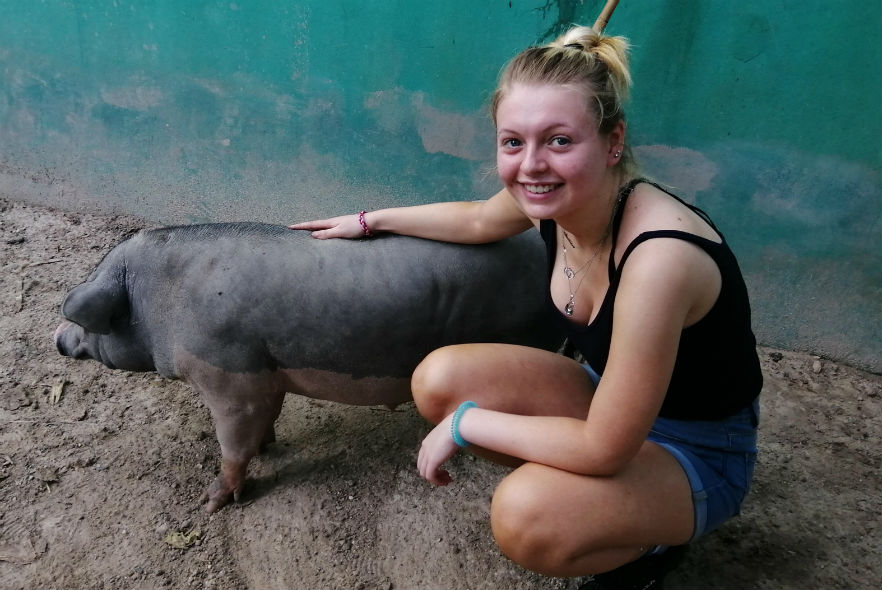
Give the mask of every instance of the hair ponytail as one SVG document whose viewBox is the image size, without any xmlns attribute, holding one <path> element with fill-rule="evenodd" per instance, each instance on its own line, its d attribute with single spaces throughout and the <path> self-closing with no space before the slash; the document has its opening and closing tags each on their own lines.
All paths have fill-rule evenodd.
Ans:
<svg viewBox="0 0 882 590">
<path fill-rule="evenodd" d="M 613 87 L 619 103 L 626 103 L 630 94 L 631 78 L 629 67 L 629 42 L 623 37 L 615 37 L 603 35 L 591 27 L 579 26 L 571 29 L 550 44 L 549 47 L 557 47 L 565 49 L 580 49 L 599 60 L 606 66 L 609 74 L 609 81 Z"/>
</svg>

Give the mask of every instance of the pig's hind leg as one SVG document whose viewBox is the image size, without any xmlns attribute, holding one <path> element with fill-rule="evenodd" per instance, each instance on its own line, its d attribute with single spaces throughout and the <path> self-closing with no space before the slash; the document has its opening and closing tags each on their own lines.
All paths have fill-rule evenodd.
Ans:
<svg viewBox="0 0 882 590">
<path fill-rule="evenodd" d="M 214 419 L 217 438 L 221 448 L 222 460 L 220 472 L 202 495 L 199 502 L 205 505 L 206 512 L 214 512 L 229 503 L 231 496 L 234 501 L 239 501 L 246 477 L 249 462 L 265 444 L 275 439 L 274 423 L 280 412 L 285 394 L 273 392 L 259 395 L 250 394 L 246 399 L 231 399 L 227 396 L 203 395 Z"/>
<path fill-rule="evenodd" d="M 274 425 L 279 415 L 280 415 L 284 400 L 284 394 L 277 395 L 275 407 L 271 409 L 272 417 L 267 426 L 259 447 L 259 452 L 264 452 L 268 445 L 276 441 L 276 435 Z"/>
</svg>

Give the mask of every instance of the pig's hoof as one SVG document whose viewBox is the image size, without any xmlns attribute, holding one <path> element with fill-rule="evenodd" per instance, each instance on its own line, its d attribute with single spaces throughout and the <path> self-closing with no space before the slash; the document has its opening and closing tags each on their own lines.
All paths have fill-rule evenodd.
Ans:
<svg viewBox="0 0 882 590">
<path fill-rule="evenodd" d="M 200 497 L 200 503 L 205 505 L 206 512 L 212 513 L 223 507 L 229 503 L 231 499 L 238 501 L 241 490 L 229 485 L 223 477 L 219 474 Z"/>
</svg>

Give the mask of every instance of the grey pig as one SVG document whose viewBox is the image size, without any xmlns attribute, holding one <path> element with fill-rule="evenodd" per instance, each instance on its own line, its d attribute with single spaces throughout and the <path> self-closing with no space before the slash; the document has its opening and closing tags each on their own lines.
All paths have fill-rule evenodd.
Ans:
<svg viewBox="0 0 882 590">
<path fill-rule="evenodd" d="M 367 240 L 318 240 L 280 226 L 252 223 L 227 223 L 171 227 L 142 231 L 112 248 L 85 282 L 71 290 L 60 307 L 64 320 L 53 335 L 59 353 L 78 359 L 94 359 L 113 369 L 151 371 L 187 382 L 201 394 L 212 415 L 222 455 L 221 471 L 200 498 L 209 513 L 240 497 L 249 462 L 262 444 L 274 440 L 274 425 L 287 392 L 354 405 L 395 405 L 411 400 L 410 377 L 417 364 L 432 350 L 448 344 L 471 342 L 504 342 L 555 350 L 562 340 L 548 316 L 545 252 L 535 230 L 494 244 L 468 246 L 390 235 Z"/>
</svg>

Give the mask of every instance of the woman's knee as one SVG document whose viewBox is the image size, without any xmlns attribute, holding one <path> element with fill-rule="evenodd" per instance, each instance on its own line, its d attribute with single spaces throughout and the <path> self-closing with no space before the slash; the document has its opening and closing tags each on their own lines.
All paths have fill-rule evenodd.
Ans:
<svg viewBox="0 0 882 590">
<path fill-rule="evenodd" d="M 457 396 L 456 378 L 457 370 L 460 364 L 455 360 L 458 354 L 454 346 L 448 346 L 434 351 L 424 358 L 414 371 L 411 382 L 411 390 L 418 410 L 426 419 L 434 423 L 440 422 L 446 415 L 452 411 L 451 406 L 456 404 Z"/>
<path fill-rule="evenodd" d="M 562 531 L 557 530 L 549 511 L 553 509 L 554 501 L 549 497 L 547 487 L 542 484 L 542 466 L 527 463 L 519 468 L 503 480 L 494 493 L 491 505 L 491 527 L 495 538 L 502 551 L 512 560 L 526 568 L 549 575 L 558 575 L 569 558 L 565 553 Z"/>
</svg>

